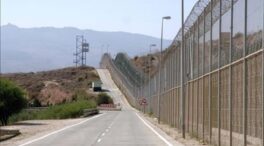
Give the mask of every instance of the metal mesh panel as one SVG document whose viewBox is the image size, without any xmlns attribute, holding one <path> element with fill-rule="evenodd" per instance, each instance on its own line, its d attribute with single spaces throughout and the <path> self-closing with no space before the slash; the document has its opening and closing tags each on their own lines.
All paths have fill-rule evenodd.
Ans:
<svg viewBox="0 0 264 146">
<path fill-rule="evenodd" d="M 193 135 L 194 137 L 198 137 L 198 93 L 197 95 L 198 91 L 198 80 L 196 80 L 193 84 Z"/>
<path fill-rule="evenodd" d="M 174 127 L 177 127 L 177 110 L 178 106 L 177 101 L 177 92 L 176 91 L 178 90 L 174 89 L 173 90 L 173 101 L 174 105 L 173 110 L 174 108 L 174 112 L 173 116 L 174 114 L 173 119 L 173 123 Z"/>
<path fill-rule="evenodd" d="M 188 106 L 189 100 L 188 95 L 187 91 L 188 93 L 188 85 L 186 85 L 188 84 L 184 85 L 185 100 L 185 116 L 186 114 L 185 119 L 185 123 L 186 131 L 189 131 L 187 130 L 188 128 L 188 114 L 189 110 L 188 112 L 189 108 Z"/>
<path fill-rule="evenodd" d="M 209 81 L 209 76 L 205 76 L 207 77 L 204 77 L 204 99 L 203 103 L 204 109 L 204 138 L 206 142 L 209 142 L 210 140 L 210 114 L 209 116 L 210 112 L 210 107 L 209 86 L 210 82 Z"/>
<path fill-rule="evenodd" d="M 199 45 L 199 50 L 198 54 L 199 58 L 198 56 L 199 60 L 197 61 L 199 62 L 198 67 L 199 65 L 199 69 L 198 72 L 199 70 L 199 75 L 202 75 L 203 73 L 203 71 L 204 67 L 203 69 L 204 54 L 204 22 L 203 15 L 202 15 L 199 22 L 200 22 L 199 27 L 199 38 L 198 42 L 199 40 L 199 44 L 198 47 Z"/>
<path fill-rule="evenodd" d="M 212 136 L 212 140 L 211 140 L 213 144 L 217 144 L 218 138 L 218 75 L 217 73 L 213 73 L 211 76 L 211 116 Z"/>
<path fill-rule="evenodd" d="M 170 91 L 171 100 L 170 101 L 171 105 L 171 109 L 169 110 L 171 110 L 170 121 L 172 127 L 174 127 L 173 118 L 174 114 L 174 110 L 172 109 L 174 109 L 174 105 L 173 100 L 174 102 L 173 90 Z"/>
<path fill-rule="evenodd" d="M 202 78 L 198 80 L 198 92 L 195 94 L 198 94 L 198 110 L 197 114 L 198 118 L 198 136 L 199 138 L 203 138 L 203 78 Z"/>
<path fill-rule="evenodd" d="M 248 19 L 247 30 L 247 53 L 249 54 L 254 52 L 262 48 L 262 42 L 263 18 L 263 5 L 260 3 L 263 3 L 263 0 L 249 0 L 248 3 L 248 11 L 247 15 Z"/>
<path fill-rule="evenodd" d="M 176 103 L 177 109 L 176 108 L 177 112 L 176 116 L 177 115 L 176 117 L 177 123 L 177 128 L 180 129 L 181 128 L 180 125 L 181 127 L 180 120 L 180 103 L 181 105 L 180 101 L 180 97 L 179 99 L 180 95 L 180 90 L 178 87 L 176 91 L 176 95 L 177 105 Z"/>
<path fill-rule="evenodd" d="M 232 55 L 232 59 L 235 60 L 236 60 L 242 57 L 243 55 L 244 44 L 243 41 L 245 32 L 244 31 L 244 14 L 243 16 L 245 9 L 245 1 L 243 0 L 238 0 L 238 1 L 234 6 L 234 13 L 233 22 L 234 20 L 233 34 Z"/>
<path fill-rule="evenodd" d="M 229 81 L 229 68 L 225 68 L 225 69 L 220 71 L 220 75 L 221 81 L 220 79 L 221 90 L 220 94 L 221 106 L 220 110 L 221 109 L 220 113 L 221 117 L 220 116 L 221 128 L 221 145 L 227 146 L 230 144 L 229 140 L 230 142 L 229 136 L 230 138 L 230 131 L 229 133 L 230 127 L 230 123 L 229 125 L 230 120 L 229 116 L 230 111 L 229 96 L 229 86 L 230 88 Z"/>
<path fill-rule="evenodd" d="M 255 145 L 261 145 L 261 139 L 262 133 L 261 135 L 262 120 L 262 99 L 261 90 L 262 68 L 261 69 L 262 62 L 262 58 L 261 54 L 253 58 L 251 58 L 247 61 L 248 71 L 248 77 L 247 79 L 248 85 L 247 114 L 248 115 L 247 132 L 248 135 L 247 140 L 251 143 Z"/>
<path fill-rule="evenodd" d="M 235 145 L 243 145 L 243 140 L 242 142 L 243 136 L 243 97 L 242 99 L 243 95 L 243 65 L 244 64 L 240 63 L 235 65 L 232 67 L 232 107 L 232 118 L 233 116 L 232 123 L 232 127 L 233 131 L 232 136 L 232 144 Z"/>
<path fill-rule="evenodd" d="M 193 133 L 193 125 L 194 121 L 193 120 L 194 118 L 193 117 L 194 105 L 193 98 L 194 100 L 193 95 L 193 83 L 191 83 L 193 82 L 189 83 L 189 132 L 192 133 Z"/>
</svg>

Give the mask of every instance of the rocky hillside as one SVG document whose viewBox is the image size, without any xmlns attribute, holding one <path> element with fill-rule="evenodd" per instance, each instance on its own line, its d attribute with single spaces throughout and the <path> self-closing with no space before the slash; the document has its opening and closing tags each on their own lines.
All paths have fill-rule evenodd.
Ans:
<svg viewBox="0 0 264 146">
<path fill-rule="evenodd" d="M 131 58 L 132 63 L 134 63 L 136 67 L 143 71 L 145 74 L 149 74 L 149 71 L 151 75 L 155 74 L 158 68 L 160 56 L 160 52 L 156 52 L 154 53 L 141 56 L 135 56 L 132 60 Z M 165 52 L 165 50 L 163 53 L 164 56 Z"/>
<path fill-rule="evenodd" d="M 4 74 L 3 77 L 9 79 L 13 81 L 23 88 L 27 93 L 29 101 L 33 104 L 35 101 L 39 102 L 42 106 L 58 104 L 67 101 L 71 101 L 74 93 L 78 90 L 84 89 L 86 90 L 91 86 L 91 82 L 95 80 L 99 80 L 99 77 L 95 69 L 91 67 L 85 67 L 81 68 L 69 67 L 71 68 L 66 68 L 48 71 L 39 72 L 33 73 L 35 72 L 25 73 L 20 73 Z"/>
</svg>

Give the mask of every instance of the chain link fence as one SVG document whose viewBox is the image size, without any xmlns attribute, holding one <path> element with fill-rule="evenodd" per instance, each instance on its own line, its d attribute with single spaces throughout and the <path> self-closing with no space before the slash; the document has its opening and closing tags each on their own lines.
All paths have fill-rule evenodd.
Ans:
<svg viewBox="0 0 264 146">
<path fill-rule="evenodd" d="M 150 78 L 136 68 L 125 54 L 120 53 L 114 60 L 107 53 L 102 57 L 101 66 L 110 70 L 113 79 L 126 96 L 131 104 L 139 110 L 143 110 L 142 106 L 139 104 L 139 100 L 143 97 L 147 99 L 147 103 L 146 112 L 158 118 L 162 122 L 170 125 L 176 128 L 181 132 L 186 132 L 191 136 L 210 144 L 226 146 L 249 145 L 259 146 L 263 145 L 264 121 L 263 122 L 264 112 L 264 55 L 263 48 L 264 36 L 263 32 L 264 12 L 264 0 L 200 0 L 195 5 L 191 13 L 186 19 L 184 31 L 184 49 L 181 49 L 181 30 L 177 35 L 161 61 L 159 70 Z M 184 55 L 184 74 L 182 78 L 181 73 L 180 55 Z M 183 86 L 180 84 L 182 79 L 184 82 Z M 183 91 L 183 97 L 181 97 L 181 91 Z"/>
</svg>

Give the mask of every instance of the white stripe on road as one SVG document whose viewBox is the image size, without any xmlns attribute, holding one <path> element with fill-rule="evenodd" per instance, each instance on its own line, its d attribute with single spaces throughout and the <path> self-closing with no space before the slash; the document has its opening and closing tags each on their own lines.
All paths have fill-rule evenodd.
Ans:
<svg viewBox="0 0 264 146">
<path fill-rule="evenodd" d="M 136 114 L 141 121 L 150 129 L 162 140 L 169 146 L 174 146 L 172 144 L 163 137 L 149 125 L 145 120 L 138 115 L 138 113 L 136 113 Z"/>
<path fill-rule="evenodd" d="M 23 144 L 19 145 L 20 146 L 25 146 L 35 142 L 43 139 L 47 137 L 60 132 L 65 130 L 79 125 L 91 120 L 99 117 L 103 115 L 103 114 L 99 115 L 98 115 L 85 120 L 76 124 L 71 125 L 63 128 L 59 130 L 55 131 L 43 136 L 27 142 Z"/>
</svg>

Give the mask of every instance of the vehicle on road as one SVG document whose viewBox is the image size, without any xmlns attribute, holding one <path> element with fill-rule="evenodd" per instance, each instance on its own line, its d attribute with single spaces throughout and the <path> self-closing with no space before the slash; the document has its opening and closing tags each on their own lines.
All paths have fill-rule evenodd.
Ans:
<svg viewBox="0 0 264 146">
<path fill-rule="evenodd" d="M 98 80 L 99 81 L 93 81 L 92 84 L 93 91 L 97 92 L 95 91 L 101 91 L 102 89 L 102 82 Z"/>
</svg>

